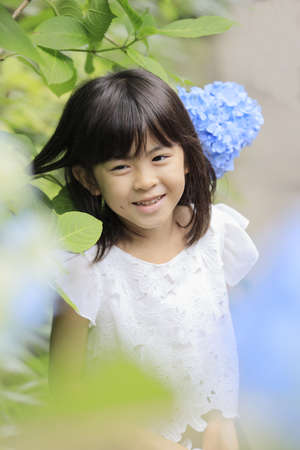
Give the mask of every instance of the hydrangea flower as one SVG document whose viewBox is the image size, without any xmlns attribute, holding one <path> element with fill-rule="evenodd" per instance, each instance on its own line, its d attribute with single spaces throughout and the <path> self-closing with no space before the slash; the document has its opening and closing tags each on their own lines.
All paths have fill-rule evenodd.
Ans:
<svg viewBox="0 0 300 450">
<path fill-rule="evenodd" d="M 223 82 L 217 81 L 207 85 L 203 89 L 199 87 L 193 87 L 187 92 L 183 87 L 177 86 L 178 94 L 190 116 L 200 140 L 204 153 L 211 163 L 216 173 L 217 178 L 222 177 L 225 172 L 234 169 L 234 158 L 239 156 L 241 149 L 248 145 L 250 145 L 257 135 L 264 120 L 261 112 L 261 108 L 257 101 L 249 97 L 243 86 L 233 82 Z"/>
</svg>

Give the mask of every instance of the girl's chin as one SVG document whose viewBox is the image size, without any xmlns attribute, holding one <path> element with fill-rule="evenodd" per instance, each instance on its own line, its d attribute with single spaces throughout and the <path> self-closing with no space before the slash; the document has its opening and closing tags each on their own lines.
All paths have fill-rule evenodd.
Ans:
<svg viewBox="0 0 300 450">
<path fill-rule="evenodd" d="M 168 219 L 164 220 L 138 220 L 134 221 L 134 222 L 126 219 L 122 219 L 122 220 L 128 231 L 137 234 L 143 235 L 143 233 L 151 231 L 160 230 L 165 230 L 167 225 L 168 226 L 170 221 Z"/>
</svg>

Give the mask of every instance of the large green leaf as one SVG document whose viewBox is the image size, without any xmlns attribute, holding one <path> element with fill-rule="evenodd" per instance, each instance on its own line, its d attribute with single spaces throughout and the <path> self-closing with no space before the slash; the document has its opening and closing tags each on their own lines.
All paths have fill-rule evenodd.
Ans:
<svg viewBox="0 0 300 450">
<path fill-rule="evenodd" d="M 11 51 L 30 59 L 38 63 L 40 62 L 40 59 L 38 51 L 19 25 L 13 20 L 11 16 L 8 12 L 4 7 L 0 5 L 0 46 L 6 50 Z"/>
<path fill-rule="evenodd" d="M 57 50 L 42 48 L 39 49 L 41 56 L 42 62 L 40 66 L 43 74 L 46 80 L 49 85 L 54 84 L 59 84 L 67 81 L 73 77 L 75 68 L 74 70 L 73 60 Z"/>
<path fill-rule="evenodd" d="M 129 3 L 128 0 L 117 0 L 118 2 L 122 7 L 128 16 L 135 30 L 137 30 L 141 27 L 143 23 L 143 19 L 141 15 L 137 13 L 137 11 L 132 8 Z"/>
<path fill-rule="evenodd" d="M 140 53 L 134 49 L 130 47 L 126 51 L 127 54 L 132 61 L 139 66 L 153 73 L 165 81 L 168 82 L 168 77 L 166 72 L 162 66 L 157 61 L 150 57 L 145 56 Z"/>
<path fill-rule="evenodd" d="M 98 42 L 102 40 L 113 19 L 115 16 L 111 11 L 107 0 L 90 0 L 89 4 L 89 8 L 86 17 L 84 21 L 84 25 L 93 40 Z"/>
<path fill-rule="evenodd" d="M 61 215 L 58 218 L 58 228 L 60 236 L 59 241 L 66 250 L 77 253 L 81 253 L 94 245 L 98 240 L 102 231 L 102 225 L 101 221 L 86 213 L 76 211 L 72 211 Z"/>
<path fill-rule="evenodd" d="M 222 33 L 231 28 L 231 27 L 235 22 L 225 18 L 217 16 L 203 16 L 196 19 L 188 19 L 178 20 L 171 23 L 156 31 L 157 35 L 158 34 L 174 37 L 189 38 L 194 38 Z"/>
<path fill-rule="evenodd" d="M 58 16 L 50 19 L 40 24 L 35 30 L 33 37 L 34 42 L 37 44 L 48 48 L 61 50 L 75 48 L 80 48 L 89 42 L 88 36 L 84 27 L 79 21 L 71 17 Z"/>
<path fill-rule="evenodd" d="M 68 16 L 72 17 L 76 19 L 82 19 L 83 17 L 82 12 L 80 6 L 76 0 L 56 0 L 55 5 L 57 11 L 58 11 L 59 15 Z"/>
</svg>

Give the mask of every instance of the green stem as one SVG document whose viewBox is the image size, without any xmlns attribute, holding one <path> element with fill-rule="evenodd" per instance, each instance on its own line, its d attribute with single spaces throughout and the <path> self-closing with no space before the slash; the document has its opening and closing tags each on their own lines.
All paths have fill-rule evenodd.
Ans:
<svg viewBox="0 0 300 450">
<path fill-rule="evenodd" d="M 62 51 L 78 52 L 91 53 L 95 54 L 100 53 L 117 50 L 122 49 L 119 47 L 115 47 L 113 48 L 109 48 L 100 50 L 90 49 L 71 49 L 73 48 L 67 49 L 63 49 Z"/>
<path fill-rule="evenodd" d="M 119 44 L 118 44 L 112 39 L 106 35 L 104 35 L 104 37 L 107 41 L 111 43 L 117 47 L 119 47 Z"/>
<path fill-rule="evenodd" d="M 92 53 L 94 54 L 101 53 L 118 50 L 124 51 L 140 39 L 136 38 L 134 38 L 132 41 L 125 45 L 108 48 L 101 49 L 97 50 L 85 49 L 71 49 L 73 48 L 67 49 L 63 49 L 63 51 L 79 52 Z"/>
</svg>

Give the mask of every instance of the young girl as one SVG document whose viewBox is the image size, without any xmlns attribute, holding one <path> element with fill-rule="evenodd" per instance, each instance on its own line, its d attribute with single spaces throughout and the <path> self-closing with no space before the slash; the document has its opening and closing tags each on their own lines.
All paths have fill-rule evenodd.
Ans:
<svg viewBox="0 0 300 450">
<path fill-rule="evenodd" d="M 161 449 L 191 448 L 191 441 L 187 439 L 190 432 L 199 432 L 202 438 L 201 445 L 204 450 L 238 450 L 238 441 L 233 419 L 237 416 L 238 372 L 236 349 L 228 303 L 226 284 L 235 285 L 245 276 L 257 259 L 257 250 L 245 231 L 248 221 L 236 211 L 224 204 L 212 205 L 216 184 L 215 172 L 203 152 L 191 120 L 179 97 L 164 81 L 144 70 L 127 70 L 97 78 L 84 84 L 70 97 L 54 134 L 34 162 L 34 172 L 38 174 L 64 167 L 67 185 L 75 207 L 100 219 L 103 223 L 103 231 L 97 245 L 82 254 L 68 254 L 65 260 L 66 269 L 57 282 L 77 307 L 78 313 L 61 301 L 60 311 L 54 318 L 51 340 L 50 373 L 53 378 L 59 361 L 64 360 L 71 373 L 79 375 L 85 360 L 86 347 L 89 359 L 96 358 L 105 351 L 119 346 L 143 365 L 150 362 L 162 379 L 175 388 L 177 395 L 173 416 L 156 428 L 161 438 Z M 76 347 L 76 357 L 69 351 Z"/>
</svg>

